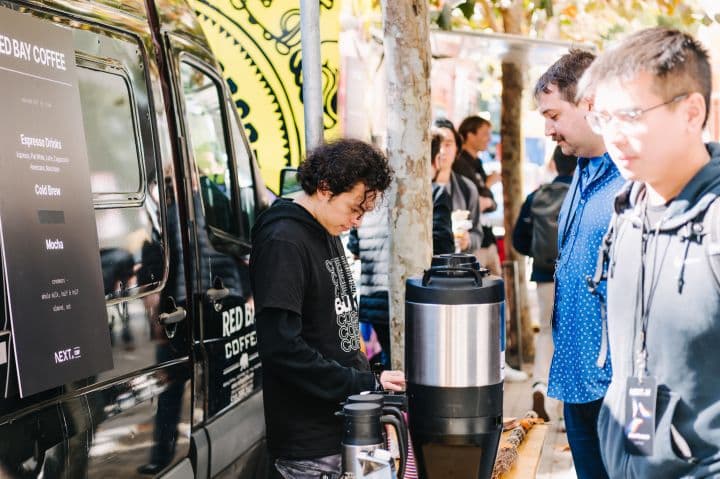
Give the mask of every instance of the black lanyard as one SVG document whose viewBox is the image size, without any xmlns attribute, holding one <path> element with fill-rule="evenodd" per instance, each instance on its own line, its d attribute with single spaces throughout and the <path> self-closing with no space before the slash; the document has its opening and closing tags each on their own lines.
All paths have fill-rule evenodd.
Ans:
<svg viewBox="0 0 720 479">
<path fill-rule="evenodd" d="M 581 176 L 582 173 L 579 173 L 577 181 L 570 200 L 568 212 L 568 217 L 564 225 L 562 235 L 560 238 L 561 243 L 560 252 L 563 248 L 567 239 L 567 235 L 574 220 L 577 212 L 577 210 L 580 205 L 578 199 L 578 204 L 576 208 L 574 204 L 575 198 L 577 193 L 580 188 Z"/>
<path fill-rule="evenodd" d="M 658 263 L 659 233 L 661 226 L 665 219 L 665 215 L 660 219 L 654 229 L 650 228 L 647 215 L 648 199 L 646 194 L 642 208 L 641 229 L 641 259 L 639 281 L 639 298 L 636 297 L 636 302 L 639 302 L 641 322 L 640 348 L 637 352 L 635 362 L 637 369 L 638 377 L 642 379 L 648 372 L 647 367 L 647 335 L 650 313 L 652 305 L 660 278 L 661 269 L 668 252 L 670 241 L 665 246 L 662 256 Z M 651 238 L 650 232 L 655 241 L 652 260 L 652 265 L 647 265 L 649 247 Z M 646 277 L 648 266 L 652 266 L 650 270 L 648 295 L 645 295 Z"/>
<path fill-rule="evenodd" d="M 579 209 L 583 196 L 582 191 L 576 207 L 574 204 L 577 193 L 584 187 L 585 191 L 589 191 L 589 187 L 593 182 L 593 178 L 601 176 L 605 170 L 603 171 L 604 163 L 601 163 L 596 170 L 593 176 L 590 175 L 590 169 L 591 160 L 589 158 L 583 167 L 578 166 L 578 172 L 577 181 L 570 200 L 568 212 L 568 218 L 563 227 L 562 236 L 560 236 L 561 245 L 561 251 L 567 239 L 567 235 L 577 215 L 577 210 Z M 583 172 L 587 170 L 587 184 L 583 186 Z"/>
</svg>

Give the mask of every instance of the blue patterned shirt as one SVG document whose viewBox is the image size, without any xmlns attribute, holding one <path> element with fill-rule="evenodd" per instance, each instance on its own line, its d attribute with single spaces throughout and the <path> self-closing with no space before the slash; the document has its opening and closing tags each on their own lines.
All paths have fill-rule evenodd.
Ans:
<svg viewBox="0 0 720 479">
<path fill-rule="evenodd" d="M 586 278 L 594 274 L 598 251 L 612 215 L 614 198 L 624 182 L 618 170 L 606 154 L 595 158 L 580 158 L 569 190 L 560 212 L 558 224 L 558 247 L 559 255 L 555 275 L 555 298 L 553 316 L 554 353 L 550 370 L 548 395 L 568 403 L 587 403 L 604 397 L 612 375 L 609 355 L 602 369 L 596 365 L 600 349 L 602 330 L 601 306 L 598 297 L 589 292 Z M 604 295 L 605 289 L 604 282 L 599 289 Z"/>
</svg>

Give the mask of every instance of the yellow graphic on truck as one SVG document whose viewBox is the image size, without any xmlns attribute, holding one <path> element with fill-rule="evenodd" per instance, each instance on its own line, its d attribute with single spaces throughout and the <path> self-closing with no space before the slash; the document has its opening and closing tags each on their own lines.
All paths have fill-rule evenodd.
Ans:
<svg viewBox="0 0 720 479">
<path fill-rule="evenodd" d="M 232 97 L 244 126 L 250 145 L 256 156 L 265 182 L 273 191 L 278 192 L 280 170 L 284 167 L 298 164 L 304 150 L 304 123 L 302 93 L 300 20 L 299 1 L 261 0 L 191 0 L 192 5 L 214 52 L 221 64 L 224 76 L 230 87 Z M 338 47 L 340 2 L 336 0 L 320 0 L 321 44 L 323 84 L 324 124 L 326 135 L 332 137 L 338 130 L 337 103 L 339 52 Z"/>
</svg>

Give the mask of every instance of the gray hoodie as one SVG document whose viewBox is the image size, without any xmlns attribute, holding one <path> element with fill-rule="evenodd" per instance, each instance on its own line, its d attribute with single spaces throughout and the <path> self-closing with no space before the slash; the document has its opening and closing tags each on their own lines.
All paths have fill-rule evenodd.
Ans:
<svg viewBox="0 0 720 479">
<path fill-rule="evenodd" d="M 702 224 L 708 206 L 720 196 L 720 144 L 707 144 L 712 159 L 686 186 L 665 212 L 657 236 L 650 232 L 646 256 L 646 296 L 650 289 L 650 276 L 658 282 L 651 302 L 647 333 L 648 373 L 655 377 L 658 387 L 656 413 L 654 453 L 650 456 L 631 455 L 626 451 L 623 429 L 627 378 L 635 374 L 635 351 L 639 349 L 641 322 L 638 301 L 640 286 L 642 202 L 645 187 L 640 183 L 628 183 L 617 197 L 613 221 L 616 227 L 608 269 L 608 331 L 613 361 L 613 378 L 598 419 L 598 432 L 604 462 L 611 478 L 648 478 L 715 477 L 720 475 L 720 278 L 710 265 L 720 260 L 709 246 L 708 224 Z M 652 274 L 653 257 L 658 265 Z"/>
</svg>

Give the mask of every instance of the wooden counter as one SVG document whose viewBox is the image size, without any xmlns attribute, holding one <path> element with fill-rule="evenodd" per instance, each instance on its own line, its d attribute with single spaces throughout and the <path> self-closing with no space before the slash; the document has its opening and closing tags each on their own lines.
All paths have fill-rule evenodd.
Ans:
<svg viewBox="0 0 720 479">
<path fill-rule="evenodd" d="M 521 444 L 518 449 L 518 459 L 509 471 L 502 476 L 503 479 L 535 479 L 545 440 L 550 425 L 546 424 L 536 424 L 530 430 Z M 504 431 L 503 437 L 509 433 Z"/>
</svg>

